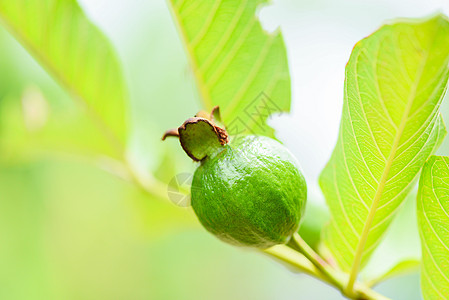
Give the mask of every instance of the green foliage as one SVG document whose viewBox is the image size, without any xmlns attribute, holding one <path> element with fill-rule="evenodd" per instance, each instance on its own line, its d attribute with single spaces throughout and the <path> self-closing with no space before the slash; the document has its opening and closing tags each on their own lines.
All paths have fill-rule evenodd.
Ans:
<svg viewBox="0 0 449 300">
<path fill-rule="evenodd" d="M 170 2 L 174 17 L 186 48 L 190 62 L 205 109 L 209 112 L 215 104 L 220 106 L 223 120 L 230 134 L 250 133 L 264 135 L 273 137 L 273 131 L 266 123 L 266 119 L 271 113 L 290 110 L 290 80 L 285 47 L 282 37 L 279 31 L 273 34 L 264 32 L 256 16 L 256 9 L 268 1 L 264 0 L 248 1 L 171 0 Z"/>
<path fill-rule="evenodd" d="M 0 20 L 38 62 L 73 96 L 82 101 L 82 109 L 48 100 L 47 87 L 29 88 L 33 75 L 0 74 L 0 192 L 0 265 L 1 298 L 44 299 L 79 298 L 156 298 L 166 291 L 140 288 L 155 280 L 177 280 L 164 265 L 174 261 L 190 273 L 197 269 L 204 252 L 194 247 L 189 255 L 179 253 L 180 240 L 173 239 L 153 258 L 148 252 L 164 243 L 163 234 L 198 227 L 191 213 L 157 201 L 165 196 L 165 185 L 179 170 L 178 163 L 168 151 L 153 178 L 141 157 L 157 160 L 154 143 L 144 150 L 133 148 L 134 139 L 128 146 L 128 97 L 119 62 L 109 41 L 87 18 L 75 0 L 0 0 Z M 422 285 L 425 299 L 444 299 L 449 293 L 447 217 L 449 190 L 449 158 L 433 157 L 425 163 L 440 145 L 447 132 L 439 111 L 449 75 L 449 23 L 446 17 L 438 15 L 424 20 L 403 20 L 386 25 L 356 45 L 346 68 L 344 108 L 337 145 L 320 178 L 320 184 L 330 208 L 331 222 L 323 231 L 324 242 L 344 271 L 350 271 L 349 288 L 344 274 L 321 258 L 307 245 L 290 243 L 267 249 L 267 253 L 340 289 L 343 295 L 352 298 L 385 299 L 367 286 L 416 269 L 418 260 L 390 259 L 390 266 L 351 288 L 351 282 L 368 260 L 403 203 L 423 165 L 418 201 L 418 215 L 423 256 Z M 218 105 L 230 135 L 249 133 L 274 137 L 274 131 L 265 123 L 272 113 L 290 110 L 291 87 L 285 46 L 280 32 L 266 33 L 255 14 L 268 0 L 170 0 L 169 4 L 186 50 L 204 109 Z M 254 159 L 237 162 L 233 151 L 228 162 L 204 162 L 195 176 L 192 202 L 204 226 L 228 242 L 264 247 L 287 241 L 296 230 L 303 213 L 306 191 L 304 177 L 289 174 L 291 180 L 282 180 L 293 168 L 272 153 L 257 167 Z M 95 157 L 100 153 L 116 159 L 97 161 L 102 167 L 130 181 L 126 182 L 79 161 L 69 162 L 56 157 L 35 159 L 34 152 L 49 149 Z M 300 234 L 318 249 L 319 233 L 328 215 L 316 208 L 309 212 Z M 5 51 L 0 58 L 1 69 L 12 68 L 17 61 L 29 63 L 16 54 L 16 61 L 9 61 L 11 49 Z M 226 235 L 209 222 L 214 218 L 236 233 Z M 209 287 L 207 294 L 215 295 L 221 278 L 199 285 Z M 153 126 L 135 126 L 140 136 L 149 136 Z M 171 110 L 172 102 L 161 103 L 155 111 Z M 249 155 L 263 156 L 256 149 L 243 145 Z M 209 147 L 194 148 L 203 158 Z M 215 168 L 214 176 L 203 176 L 204 170 Z M 210 260 L 217 262 L 218 250 L 213 248 Z M 129 150 L 128 162 L 123 156 L 125 148 Z M 221 260 L 224 269 L 228 269 L 227 260 Z M 207 146 L 222 147 L 215 141 Z M 52 98 L 61 97 L 59 89 Z"/>
<path fill-rule="evenodd" d="M 95 158 L 100 154 L 115 158 L 119 158 L 117 153 L 111 148 L 108 140 L 96 126 L 92 123 L 90 117 L 78 110 L 75 104 L 70 104 L 70 109 L 64 106 L 59 107 L 45 98 L 38 88 L 30 88 L 20 97 L 11 96 L 3 98 L 0 102 L 0 129 L 1 133 L 0 146 L 0 162 L 9 164 L 36 158 L 37 156 L 52 153 L 67 153 Z"/>
<path fill-rule="evenodd" d="M 338 141 L 331 158 L 320 177 L 320 183 L 331 212 L 331 222 L 324 230 L 323 238 L 325 242 L 342 268 L 347 271 L 352 269 L 353 276 L 357 273 L 360 266 L 364 265 L 378 244 L 404 199 L 413 186 L 414 180 L 424 163 L 440 144 L 446 133 L 444 125 L 438 111 L 446 87 L 449 71 L 448 67 L 449 55 L 449 23 L 444 16 L 438 15 L 429 19 L 421 20 L 403 20 L 384 26 L 355 46 L 346 69 L 346 75 L 343 112 Z"/>
<path fill-rule="evenodd" d="M 48 152 L 57 153 L 67 153 L 89 157 L 96 157 L 103 155 L 119 158 L 119 154 L 112 148 L 108 139 L 85 112 L 82 106 L 71 99 L 70 95 L 63 90 L 57 84 L 23 47 L 0 25 L 0 42 L 2 49 L 2 54 L 0 58 L 0 150 L 1 154 L 0 160 L 9 164 L 34 158 Z"/>
<path fill-rule="evenodd" d="M 449 233 L 448 229 L 449 219 L 449 179 L 449 157 L 432 156 L 424 167 L 420 178 L 418 198 L 418 216 L 419 228 L 422 245 L 422 256 L 423 264 L 421 270 L 421 283 L 424 299 L 447 299 L 449 292 L 449 268 L 448 264 L 449 250 Z"/>
<path fill-rule="evenodd" d="M 405 199 L 399 211 L 390 225 L 388 230 L 367 264 L 360 273 L 362 280 L 371 286 L 376 285 L 391 278 L 403 275 L 410 275 L 417 272 L 421 258 L 421 246 L 418 231 L 416 208 L 416 204 L 417 188 L 414 188 Z M 415 287 L 414 291 L 419 290 L 419 287 Z"/>
<path fill-rule="evenodd" d="M 402 275 L 414 272 L 418 270 L 419 270 L 420 265 L 420 261 L 415 259 L 411 259 L 407 260 L 404 260 L 399 262 L 381 276 L 370 281 L 368 281 L 369 286 L 373 286 L 381 282 L 393 277 L 400 275 Z"/>
<path fill-rule="evenodd" d="M 0 0 L 0 17 L 4 22 L 6 26 L 37 60 L 48 70 L 51 75 L 71 93 L 82 101 L 89 113 L 120 154 L 123 150 L 126 137 L 126 122 L 127 114 L 126 93 L 120 68 L 115 54 L 110 44 L 103 34 L 86 18 L 76 1 L 72 0 L 38 0 L 18 1 Z"/>
</svg>

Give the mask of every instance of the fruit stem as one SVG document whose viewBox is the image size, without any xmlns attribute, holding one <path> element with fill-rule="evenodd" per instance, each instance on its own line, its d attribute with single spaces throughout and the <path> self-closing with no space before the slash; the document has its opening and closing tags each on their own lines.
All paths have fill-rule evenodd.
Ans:
<svg viewBox="0 0 449 300">
<path fill-rule="evenodd" d="M 261 251 L 267 254 L 280 260 L 300 271 L 317 278 L 329 284 L 332 284 L 327 277 L 322 274 L 304 255 L 285 245 L 278 245 Z"/>
<path fill-rule="evenodd" d="M 298 233 L 295 233 L 289 243 L 290 247 L 298 251 L 314 265 L 320 274 L 319 279 L 326 278 L 325 282 L 339 289 L 342 294 L 350 299 L 359 300 L 388 300 L 388 298 L 377 293 L 364 284 L 357 283 L 355 286 L 353 291 L 349 292 L 345 289 L 347 281 L 347 275 L 330 265 L 304 241 Z"/>
<path fill-rule="evenodd" d="M 290 242 L 290 246 L 298 251 L 306 257 L 309 261 L 313 263 L 319 271 L 325 275 L 334 286 L 338 287 L 343 293 L 344 280 L 337 273 L 335 269 L 331 266 L 314 251 L 301 237 L 298 233 L 295 233 L 292 238 Z"/>
</svg>

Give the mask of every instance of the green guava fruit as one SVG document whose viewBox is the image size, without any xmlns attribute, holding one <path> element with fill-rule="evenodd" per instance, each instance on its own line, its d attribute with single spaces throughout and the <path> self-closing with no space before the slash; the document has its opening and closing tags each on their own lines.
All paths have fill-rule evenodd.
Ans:
<svg viewBox="0 0 449 300">
<path fill-rule="evenodd" d="M 298 229 L 305 207 L 307 191 L 305 179 L 299 170 L 296 160 L 286 148 L 276 141 L 267 137 L 245 136 L 230 145 L 226 145 L 222 150 L 204 159 L 195 172 L 192 183 L 191 192 L 191 204 L 202 225 L 209 231 L 222 240 L 231 244 L 261 248 L 267 248 L 273 245 L 287 243 L 291 237 Z"/>
<path fill-rule="evenodd" d="M 191 204 L 199 220 L 206 229 L 220 239 L 234 245 L 254 247 L 264 249 L 279 244 L 287 243 L 298 228 L 305 209 L 307 194 L 306 182 L 299 168 L 298 162 L 288 150 L 280 143 L 270 138 L 261 136 L 243 136 L 235 137 L 230 144 L 226 131 L 207 118 L 197 117 L 188 119 L 178 130 L 170 130 L 163 136 L 178 136 L 183 148 L 190 157 L 200 163 L 194 174 L 191 189 Z"/>
</svg>

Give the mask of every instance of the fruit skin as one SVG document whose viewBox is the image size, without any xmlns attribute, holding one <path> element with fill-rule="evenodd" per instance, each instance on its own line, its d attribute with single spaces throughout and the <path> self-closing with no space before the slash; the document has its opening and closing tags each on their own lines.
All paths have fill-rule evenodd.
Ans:
<svg viewBox="0 0 449 300">
<path fill-rule="evenodd" d="M 218 152 L 205 158 L 195 172 L 191 190 L 191 200 L 193 209 L 204 227 L 223 241 L 236 245 L 260 248 L 267 248 L 277 244 L 287 243 L 291 237 L 298 229 L 301 218 L 304 212 L 307 195 L 306 183 L 296 160 L 290 152 L 278 142 L 267 137 L 251 136 L 243 136 L 230 145 L 226 145 Z"/>
</svg>

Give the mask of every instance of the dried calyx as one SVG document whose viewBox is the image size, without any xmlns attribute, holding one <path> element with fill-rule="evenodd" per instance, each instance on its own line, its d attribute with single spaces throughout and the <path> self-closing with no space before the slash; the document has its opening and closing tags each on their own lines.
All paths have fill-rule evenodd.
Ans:
<svg viewBox="0 0 449 300">
<path fill-rule="evenodd" d="M 306 182 L 298 167 L 297 161 L 285 147 L 273 139 L 262 136 L 246 135 L 232 141 L 232 146 L 228 145 L 228 134 L 224 129 L 216 124 L 215 120 L 218 116 L 218 106 L 209 114 L 202 112 L 184 122 L 179 128 L 167 131 L 164 136 L 177 136 L 185 152 L 196 161 L 201 161 L 193 175 L 191 189 L 191 205 L 201 224 L 210 232 L 225 242 L 235 245 L 265 249 L 275 245 L 287 243 L 298 228 L 304 211 L 307 194 Z"/>
<path fill-rule="evenodd" d="M 165 132 L 162 138 L 164 141 L 168 136 L 178 137 L 182 147 L 189 157 L 196 161 L 201 161 L 211 154 L 216 152 L 229 142 L 228 135 L 225 129 L 217 125 L 215 120 L 219 120 L 219 107 L 215 106 L 210 114 L 203 111 L 198 112 L 195 117 L 187 119 L 179 128 L 171 129 Z"/>
</svg>

